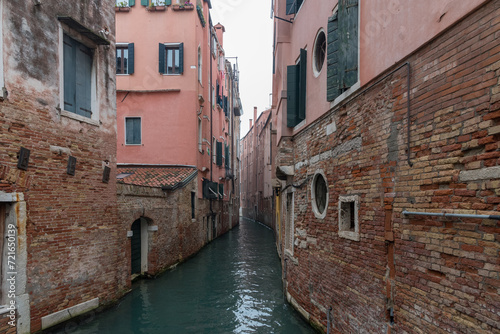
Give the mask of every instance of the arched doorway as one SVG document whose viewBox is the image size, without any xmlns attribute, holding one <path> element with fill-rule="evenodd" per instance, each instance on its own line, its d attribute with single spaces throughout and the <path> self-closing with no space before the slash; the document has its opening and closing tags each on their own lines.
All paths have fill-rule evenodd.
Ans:
<svg viewBox="0 0 500 334">
<path fill-rule="evenodd" d="M 131 273 L 132 275 L 141 273 L 141 219 L 137 219 L 132 225 L 131 229 L 132 233 L 131 242 Z"/>
</svg>

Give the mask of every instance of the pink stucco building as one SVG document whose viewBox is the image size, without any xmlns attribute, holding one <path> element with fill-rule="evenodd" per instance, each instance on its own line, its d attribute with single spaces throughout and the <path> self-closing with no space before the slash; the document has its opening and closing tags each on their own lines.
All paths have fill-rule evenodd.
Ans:
<svg viewBox="0 0 500 334">
<path fill-rule="evenodd" d="M 277 138 L 277 153 L 274 161 L 277 233 L 287 299 L 321 332 L 343 333 L 491 333 L 500 331 L 499 276 L 500 230 L 499 226 L 500 138 L 500 48 L 500 0 L 443 1 L 377 0 L 274 0 L 273 4 L 274 24 L 274 57 L 272 119 Z"/>
<path fill-rule="evenodd" d="M 119 193 L 131 200 L 122 202 L 120 211 L 126 229 L 131 229 L 132 259 L 136 258 L 136 266 L 132 265 L 132 273 L 156 272 L 190 255 L 211 239 L 230 229 L 238 222 L 239 196 L 235 171 L 238 167 L 236 155 L 241 109 L 238 92 L 238 68 L 225 59 L 223 44 L 224 27 L 220 24 L 213 26 L 210 17 L 210 0 L 185 1 L 129 0 L 116 2 L 117 98 L 117 150 Z M 177 192 L 189 192 L 179 198 L 186 202 L 167 205 L 161 201 L 154 205 L 146 201 L 139 205 L 135 196 L 145 190 L 158 190 L 152 197 L 163 197 L 166 201 Z M 163 247 L 174 256 L 164 256 L 163 262 L 153 257 L 161 250 L 144 250 L 145 245 L 154 245 L 170 229 L 176 229 L 179 235 L 166 244 L 158 242 L 158 247 Z M 147 235 L 141 237 L 142 242 L 133 241 L 136 234 Z M 155 213 L 163 206 L 167 209 L 163 215 Z M 187 212 L 185 218 L 178 210 Z M 149 213 L 144 207 L 151 207 Z M 135 187 L 135 192 L 128 187 Z"/>
</svg>

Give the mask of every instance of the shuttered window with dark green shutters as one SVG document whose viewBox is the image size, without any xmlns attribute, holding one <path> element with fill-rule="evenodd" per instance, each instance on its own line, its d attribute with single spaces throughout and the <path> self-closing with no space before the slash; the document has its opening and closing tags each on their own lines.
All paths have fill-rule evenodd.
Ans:
<svg viewBox="0 0 500 334">
<path fill-rule="evenodd" d="M 92 114 L 92 101 L 91 97 L 93 56 L 93 50 L 73 39 L 65 34 L 63 37 L 63 57 L 64 65 L 63 69 L 64 83 L 64 110 L 86 117 L 91 118 Z"/>
<path fill-rule="evenodd" d="M 327 100 L 332 101 L 358 81 L 358 34 L 359 29 L 358 18 L 358 4 L 359 0 L 340 0 L 338 10 L 328 21 L 327 54 Z"/>
<path fill-rule="evenodd" d="M 287 67 L 287 127 L 294 127 L 306 118 L 306 91 L 307 57 L 307 51 L 301 48 L 300 53 L 300 59 L 296 65 L 291 65 Z"/>
<path fill-rule="evenodd" d="M 227 145 L 225 145 L 225 167 L 228 168 L 230 167 L 230 163 L 229 150 L 229 146 Z"/>
<path fill-rule="evenodd" d="M 222 142 L 217 141 L 216 144 L 216 165 L 218 166 L 222 166 Z"/>
<path fill-rule="evenodd" d="M 175 44 L 167 44 L 159 43 L 159 72 L 163 74 L 183 74 L 183 56 L 184 52 L 183 43 Z"/>
</svg>

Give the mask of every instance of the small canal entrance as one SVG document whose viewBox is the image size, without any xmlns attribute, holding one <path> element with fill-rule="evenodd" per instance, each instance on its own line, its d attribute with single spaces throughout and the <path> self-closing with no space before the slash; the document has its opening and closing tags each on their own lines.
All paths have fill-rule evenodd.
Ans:
<svg viewBox="0 0 500 334">
<path fill-rule="evenodd" d="M 90 315 L 84 323 L 66 323 L 66 330 L 60 329 L 57 333 L 76 333 L 80 334 L 99 333 L 113 334 L 142 333 L 154 334 L 159 333 L 266 333 L 314 333 L 310 326 L 285 302 L 282 290 L 280 261 L 276 253 L 273 232 L 259 223 L 241 220 L 239 226 L 210 243 L 193 258 L 154 280 L 142 280 L 134 284 L 133 291 L 123 298 L 118 305 L 103 313 L 96 315 Z"/>
</svg>

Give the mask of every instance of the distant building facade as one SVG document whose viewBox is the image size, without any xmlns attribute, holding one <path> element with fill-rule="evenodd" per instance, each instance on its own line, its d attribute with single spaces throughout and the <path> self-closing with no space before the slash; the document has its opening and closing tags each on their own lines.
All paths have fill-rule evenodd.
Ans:
<svg viewBox="0 0 500 334">
<path fill-rule="evenodd" d="M 275 27 L 272 122 L 277 132 L 277 152 L 273 170 L 276 181 L 278 240 L 281 250 L 287 298 L 319 331 L 341 333 L 491 333 L 500 331 L 500 310 L 498 302 L 500 229 L 498 217 L 499 208 L 500 156 L 499 31 L 500 1 L 467 1 L 419 2 L 346 0 L 337 1 L 275 0 L 274 5 Z"/>
<path fill-rule="evenodd" d="M 241 139 L 241 173 L 242 199 L 241 204 L 243 216 L 264 223 L 270 227 L 274 228 L 273 212 L 274 204 L 273 190 L 271 181 L 273 154 L 275 154 L 273 137 L 275 138 L 272 126 L 271 109 L 263 111 L 257 119 L 257 108 L 254 108 L 254 124 L 250 124 L 250 129 L 246 135 Z M 253 119 L 249 121 L 253 123 Z"/>
<path fill-rule="evenodd" d="M 0 0 L 0 7 L 0 126 L 0 206 L 1 262 L 0 333 L 24 333 L 37 332 L 95 308 L 115 301 L 128 289 L 130 280 L 125 271 L 126 263 L 121 251 L 124 245 L 117 213 L 116 188 L 116 115 L 114 75 L 115 69 L 114 33 L 115 15 L 113 5 L 99 6 L 105 2 L 91 1 L 66 2 L 53 0 L 15 2 Z"/>
<path fill-rule="evenodd" d="M 220 24 L 213 26 L 210 17 L 211 1 L 129 1 L 117 1 L 116 13 L 117 47 L 117 139 L 119 213 L 123 231 L 127 231 L 128 238 L 127 255 L 130 265 L 130 274 L 154 275 L 194 254 L 206 243 L 229 230 L 238 223 L 239 201 L 236 172 L 238 165 L 236 151 L 239 138 L 239 117 L 241 113 L 241 104 L 239 100 L 238 69 L 226 60 L 223 47 L 224 27 Z"/>
</svg>

